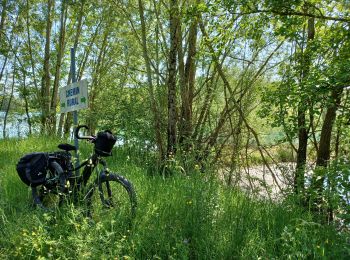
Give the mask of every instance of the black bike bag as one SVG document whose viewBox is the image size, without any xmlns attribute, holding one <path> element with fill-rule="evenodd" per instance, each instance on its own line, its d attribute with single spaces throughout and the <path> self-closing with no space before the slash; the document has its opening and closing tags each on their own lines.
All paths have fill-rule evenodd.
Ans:
<svg viewBox="0 0 350 260">
<path fill-rule="evenodd" d="M 46 180 L 46 175 L 48 167 L 48 153 L 39 152 L 37 153 L 31 153 L 24 156 L 20 159 L 16 166 L 16 169 L 20 178 L 23 182 L 29 186 L 35 187 L 39 185 L 44 184 Z"/>
<path fill-rule="evenodd" d="M 112 154 L 112 149 L 115 143 L 116 143 L 116 139 L 114 135 L 108 130 L 103 131 L 105 132 L 99 132 L 97 135 L 95 142 L 95 153 L 101 156 L 111 156 Z"/>
</svg>

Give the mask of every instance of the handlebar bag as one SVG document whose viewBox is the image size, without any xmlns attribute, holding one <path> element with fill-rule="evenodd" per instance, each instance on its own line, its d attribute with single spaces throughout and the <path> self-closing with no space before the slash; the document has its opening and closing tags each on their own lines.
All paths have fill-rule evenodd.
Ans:
<svg viewBox="0 0 350 260">
<path fill-rule="evenodd" d="M 112 149 L 115 143 L 116 143 L 116 139 L 114 135 L 108 130 L 103 131 L 105 132 L 99 132 L 97 135 L 97 137 L 95 143 L 95 151 L 98 155 L 103 156 L 111 156 L 112 154 Z"/>
<path fill-rule="evenodd" d="M 29 186 L 35 187 L 45 183 L 48 166 L 48 153 L 39 152 L 37 153 L 31 153 L 24 156 L 20 159 L 16 166 L 16 169 L 20 178 L 23 182 Z"/>
</svg>

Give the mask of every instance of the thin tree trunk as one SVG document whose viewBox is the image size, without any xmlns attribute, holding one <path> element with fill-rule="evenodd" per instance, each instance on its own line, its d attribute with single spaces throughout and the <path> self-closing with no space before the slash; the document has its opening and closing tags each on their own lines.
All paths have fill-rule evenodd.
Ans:
<svg viewBox="0 0 350 260">
<path fill-rule="evenodd" d="M 39 92 L 39 88 L 37 82 L 35 71 L 34 61 L 33 57 L 31 41 L 30 30 L 29 12 L 29 0 L 27 0 L 26 3 L 27 12 L 26 17 L 26 29 L 27 35 L 28 49 L 29 53 L 30 61 L 32 72 L 32 76 L 35 88 L 36 88 L 37 92 Z"/>
<path fill-rule="evenodd" d="M 145 61 L 146 71 L 147 69 L 147 75 L 148 89 L 150 97 L 150 103 L 153 115 L 153 122 L 156 140 L 157 145 L 159 150 L 159 156 L 161 160 L 164 158 L 164 150 L 161 132 L 161 121 L 160 114 L 157 107 L 156 99 L 155 99 L 153 83 L 152 79 L 151 62 L 148 54 L 146 28 L 145 20 L 144 15 L 144 9 L 142 0 L 138 0 L 139 11 L 140 21 L 141 22 L 142 42 L 143 57 Z"/>
<path fill-rule="evenodd" d="M 3 93 L 0 105 L 0 111 L 2 111 L 3 107 L 4 107 L 6 95 L 6 88 L 8 77 L 8 73 L 6 73 L 5 82 L 4 80 L 3 87 Z"/>
<path fill-rule="evenodd" d="M 2 3 L 1 19 L 0 22 L 0 43 L 4 42 L 2 38 L 5 33 L 4 29 L 6 17 L 7 7 L 7 0 L 4 0 Z M 3 65 L 1 69 L 0 76 L 0 82 L 2 79 L 4 70 L 6 66 L 8 58 L 8 55 L 5 55 L 5 57 Z"/>
<path fill-rule="evenodd" d="M 24 95 L 25 106 L 25 110 L 27 119 L 29 134 L 30 136 L 32 133 L 32 125 L 30 116 L 29 111 L 29 107 L 27 91 L 26 79 L 26 75 L 24 72 L 24 77 L 23 81 L 24 87 L 24 93 L 23 97 Z"/>
<path fill-rule="evenodd" d="M 52 94 L 51 101 L 50 112 L 51 110 L 50 120 L 52 125 L 51 126 L 51 131 L 49 131 L 53 134 L 56 134 L 56 110 L 57 106 L 58 92 L 60 77 L 62 61 L 62 59 L 65 47 L 65 31 L 67 16 L 67 11 L 66 0 L 62 1 L 61 11 L 60 24 L 61 22 L 59 40 L 57 55 L 56 64 L 55 75 Z"/>
<path fill-rule="evenodd" d="M 168 121 L 167 138 L 168 142 L 167 145 L 167 155 L 170 156 L 175 154 L 176 150 L 176 126 L 177 122 L 176 115 L 176 83 L 177 55 L 178 34 L 178 5 L 177 0 L 170 0 L 170 45 L 168 67 L 168 83 L 167 81 L 168 89 Z"/>
<path fill-rule="evenodd" d="M 14 66 L 12 76 L 12 81 L 11 92 L 7 107 L 5 113 L 4 119 L 3 132 L 3 138 L 6 138 L 6 131 L 7 119 L 11 104 L 13 96 L 14 90 L 15 81 L 15 77 L 16 65 L 14 60 Z"/>
<path fill-rule="evenodd" d="M 201 143 L 201 139 L 197 137 L 200 136 L 202 131 L 206 116 L 207 115 L 211 105 L 212 99 L 213 101 L 214 86 L 216 86 L 219 79 L 219 78 L 216 74 L 216 69 L 215 67 L 214 71 L 211 76 L 211 79 L 208 79 L 210 75 L 206 76 L 209 82 L 205 85 L 207 85 L 207 91 L 204 98 L 204 102 L 200 110 L 199 109 L 200 113 L 198 117 L 197 121 L 194 126 L 194 130 L 192 136 L 192 140 L 196 140 L 200 141 L 196 143 Z M 210 68 L 208 69 L 208 73 L 209 75 Z"/>
<path fill-rule="evenodd" d="M 321 132 L 319 147 L 318 154 L 317 152 L 316 166 L 321 166 L 326 167 L 330 158 L 330 150 L 331 136 L 334 123 L 334 122 L 336 118 L 336 113 L 341 101 L 341 96 L 343 91 L 343 87 L 334 87 L 331 94 L 331 99 L 332 103 L 327 109 Z"/>
<path fill-rule="evenodd" d="M 188 42 L 188 51 L 184 74 L 184 80 L 181 80 L 180 84 L 181 96 L 181 100 L 182 102 L 180 115 L 181 115 L 179 123 L 179 144 L 186 150 L 190 149 L 191 145 L 192 125 L 192 112 L 194 91 L 195 75 L 196 71 L 195 62 L 196 49 L 197 37 L 197 19 L 198 18 L 194 17 L 191 23 L 189 31 Z M 179 52 L 179 63 L 183 62 L 183 56 L 181 52 Z M 182 47 L 181 43 L 182 41 L 178 44 Z M 179 67 L 179 71 L 181 71 L 180 66 Z M 181 37 L 178 38 L 181 40 Z"/>
<path fill-rule="evenodd" d="M 64 136 L 69 134 L 72 123 L 72 112 L 67 112 L 69 113 L 61 113 L 60 116 L 58 128 L 57 133 L 58 136 L 61 136 L 63 131 Z M 78 18 L 78 22 L 74 39 L 74 49 L 76 50 L 78 45 L 79 39 L 81 33 L 82 27 L 82 20 L 84 13 L 85 0 L 82 0 L 79 12 Z M 67 85 L 71 83 L 71 73 L 69 73 L 67 84 Z"/>
<path fill-rule="evenodd" d="M 87 47 L 88 48 L 85 48 L 82 61 L 79 67 L 78 73 L 77 76 L 78 81 L 82 79 L 83 74 L 85 70 L 86 65 L 92 49 L 93 44 L 94 44 L 97 37 L 99 33 L 99 29 L 101 24 L 101 20 L 98 25 L 97 25 L 95 30 Z"/>
<path fill-rule="evenodd" d="M 227 120 L 228 116 L 230 116 L 233 110 L 236 109 L 241 115 L 243 121 L 247 127 L 249 126 L 254 137 L 257 138 L 256 132 L 246 123 L 245 116 L 237 101 L 235 101 L 234 90 L 231 86 L 226 77 L 223 71 L 222 66 L 217 56 L 213 47 L 209 41 L 209 38 L 205 29 L 204 25 L 202 21 L 200 21 L 199 26 L 203 35 L 206 46 L 207 45 L 212 56 L 212 58 L 216 65 L 219 75 L 223 81 L 225 89 L 229 90 L 230 96 L 226 101 L 224 109 L 221 111 L 218 122 L 216 127 L 209 136 L 207 144 L 203 154 L 208 155 L 210 150 L 216 142 L 217 139 L 221 130 L 224 126 Z M 271 54 L 267 58 L 257 71 L 249 82 L 249 84 L 240 94 L 239 100 L 242 100 L 244 96 L 253 85 L 253 84 L 259 77 L 268 63 L 268 62 L 278 50 L 282 46 L 283 42 L 280 42 Z M 239 85 L 243 83 L 242 77 L 236 87 L 235 91 Z"/>
<path fill-rule="evenodd" d="M 306 125 L 306 106 L 305 104 L 306 100 L 301 100 L 298 106 L 298 139 L 299 143 L 298 147 L 297 154 L 296 170 L 294 178 L 294 192 L 297 194 L 301 193 L 304 189 L 304 178 L 305 168 L 307 157 L 308 132 L 308 128 Z M 314 18 L 308 18 L 308 28 L 307 45 L 305 53 L 303 55 L 303 61 L 304 61 L 302 74 L 301 79 L 302 85 L 306 81 L 309 73 L 311 59 L 306 55 L 310 42 L 314 39 L 315 31 Z"/>
<path fill-rule="evenodd" d="M 340 141 L 341 131 L 341 126 L 339 125 L 338 124 L 336 133 L 335 146 L 335 158 L 338 158 L 339 154 Z"/>
<path fill-rule="evenodd" d="M 47 18 L 46 30 L 45 51 L 43 71 L 41 91 L 41 109 L 42 114 L 41 117 L 42 129 L 45 133 L 49 127 L 48 117 L 50 113 L 50 49 L 51 33 L 52 21 L 51 12 L 54 8 L 54 0 L 47 0 L 47 15 L 46 20 Z"/>
<path fill-rule="evenodd" d="M 264 154 L 262 145 L 261 145 L 257 132 L 251 127 L 249 123 L 245 117 L 244 113 L 241 108 L 238 101 L 235 99 L 233 90 L 223 70 L 222 66 L 219 62 L 214 50 L 210 43 L 208 41 L 208 36 L 202 21 L 200 21 L 199 25 L 205 40 L 205 42 L 209 48 L 213 58 L 214 62 L 215 62 L 220 76 L 223 81 L 225 87 L 226 87 L 230 94 L 230 99 L 229 99 L 233 104 L 233 106 L 237 111 L 243 122 L 245 126 L 253 135 L 255 140 L 261 157 L 264 163 L 270 172 L 275 184 L 281 192 L 281 188 L 277 180 L 277 178 L 273 171 L 269 165 Z M 279 44 L 273 53 L 275 53 L 279 48 L 282 44 Z M 269 59 L 273 56 L 271 55 L 270 55 L 268 59 Z"/>
<path fill-rule="evenodd" d="M 336 113 L 341 101 L 342 91 L 343 93 L 343 87 L 334 87 L 331 93 L 331 105 L 327 109 L 324 121 L 322 127 L 319 145 L 319 149 L 317 155 L 316 166 L 321 167 L 327 167 L 330 157 L 330 150 L 332 131 L 333 127 L 336 117 Z M 324 187 L 324 183 L 325 179 L 324 175 L 318 177 L 313 176 L 311 184 L 311 189 L 316 192 L 315 204 L 324 206 L 319 208 L 315 208 L 316 212 L 321 209 L 321 213 L 325 215 L 328 221 L 333 221 L 333 206 L 331 202 L 326 206 L 322 198 L 322 194 Z"/>
<path fill-rule="evenodd" d="M 5 22 L 6 18 L 7 6 L 7 0 L 3 0 L 2 3 L 2 8 L 0 22 L 0 42 L 2 42 L 2 38 L 5 33 L 4 30 Z"/>
<path fill-rule="evenodd" d="M 101 77 L 103 64 L 108 40 L 109 30 L 107 27 L 105 32 L 104 32 L 102 45 L 99 53 L 98 56 L 93 74 L 93 79 L 91 84 L 91 88 L 89 102 L 89 112 L 87 120 L 87 124 L 89 128 L 92 133 L 94 132 L 96 127 L 97 119 L 95 116 L 95 101 L 99 91 L 101 90 L 99 82 L 99 80 Z"/>
</svg>

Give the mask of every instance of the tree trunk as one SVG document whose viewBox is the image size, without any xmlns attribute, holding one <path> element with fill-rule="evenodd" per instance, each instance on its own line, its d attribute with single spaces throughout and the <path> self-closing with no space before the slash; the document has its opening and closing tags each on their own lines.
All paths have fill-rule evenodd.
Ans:
<svg viewBox="0 0 350 260">
<path fill-rule="evenodd" d="M 107 45 L 108 47 L 107 42 L 109 33 L 109 29 L 107 27 L 105 32 L 104 32 L 102 45 L 99 53 L 98 56 L 93 73 L 93 79 L 91 84 L 91 88 L 89 102 L 89 110 L 87 120 L 87 124 L 91 132 L 91 133 L 95 132 L 97 121 L 95 109 L 95 101 L 98 94 L 101 89 L 100 85 L 99 83 L 102 72 L 102 68 L 104 61 Z"/>
<path fill-rule="evenodd" d="M 197 29 L 198 25 L 196 16 L 191 23 L 189 31 L 188 42 L 188 51 L 184 74 L 184 79 L 180 81 L 181 99 L 182 103 L 181 108 L 179 124 L 179 144 L 185 151 L 190 149 L 191 145 L 192 125 L 192 111 L 194 90 L 195 76 L 196 71 L 195 62 L 196 49 L 197 37 Z M 182 52 L 179 52 L 179 63 L 183 62 L 183 57 Z M 182 48 L 181 42 L 181 37 L 179 37 L 179 47 Z"/>
<path fill-rule="evenodd" d="M 306 100 L 301 100 L 298 107 L 298 139 L 299 143 L 298 147 L 297 154 L 296 170 L 294 178 L 294 192 L 297 194 L 301 193 L 304 189 L 304 178 L 305 168 L 307 156 L 308 132 L 306 124 L 306 106 L 305 104 Z M 303 69 L 301 77 L 301 85 L 305 82 L 309 73 L 311 59 L 307 56 L 306 51 L 303 54 Z M 309 45 L 312 40 L 314 39 L 315 31 L 314 18 L 308 18 L 308 29 L 307 44 Z M 309 47 L 307 45 L 306 49 Z"/>
<path fill-rule="evenodd" d="M 32 125 L 30 116 L 29 111 L 28 96 L 26 81 L 26 75 L 24 72 L 24 77 L 23 81 L 24 87 L 24 93 L 25 109 L 27 119 L 29 134 L 30 136 L 32 133 Z"/>
<path fill-rule="evenodd" d="M 33 58 L 31 41 L 30 30 L 29 12 L 29 0 L 27 0 L 26 3 L 27 12 L 26 17 L 26 24 L 27 38 L 29 55 L 31 67 L 32 72 L 32 76 L 34 83 L 34 85 L 37 91 L 37 95 L 39 92 L 39 90 L 36 77 L 35 70 L 34 62 Z"/>
<path fill-rule="evenodd" d="M 67 11 L 66 0 L 62 1 L 61 11 L 60 24 L 61 22 L 60 31 L 59 42 L 58 47 L 56 63 L 55 75 L 53 89 L 52 93 L 50 110 L 51 114 L 50 117 L 50 121 L 52 124 L 50 130 L 51 134 L 56 134 L 56 110 L 57 106 L 58 92 L 60 77 L 62 61 L 62 59 L 65 47 L 65 31 L 67 16 Z"/>
<path fill-rule="evenodd" d="M 321 166 L 326 167 L 330 158 L 330 151 L 331 137 L 333 125 L 336 118 L 336 112 L 340 104 L 341 100 L 341 96 L 343 91 L 343 87 L 334 87 L 331 94 L 331 99 L 332 103 L 327 109 L 324 121 L 322 127 L 320 139 L 319 148 L 317 155 L 316 166 Z"/>
<path fill-rule="evenodd" d="M 11 104 L 13 96 L 14 90 L 15 81 L 15 77 L 16 65 L 14 60 L 14 66 L 13 70 L 11 92 L 7 107 L 5 113 L 4 119 L 3 132 L 3 138 L 6 138 L 6 131 L 7 119 Z"/>
<path fill-rule="evenodd" d="M 8 74 L 7 72 L 3 85 L 3 93 L 0 105 L 0 111 L 2 111 L 4 107 L 6 95 L 6 87 L 8 78 Z"/>
<path fill-rule="evenodd" d="M 160 159 L 164 159 L 164 150 L 161 132 L 161 121 L 160 114 L 158 110 L 156 101 L 154 93 L 154 89 L 152 79 L 152 74 L 150 60 L 148 54 L 146 28 L 145 20 L 144 15 L 144 9 L 142 0 L 138 0 L 139 9 L 139 13 L 141 25 L 142 39 L 142 43 L 143 57 L 145 61 L 146 71 L 147 69 L 147 75 L 148 89 L 150 97 L 150 103 L 153 115 L 153 122 L 155 133 L 156 141 L 159 151 L 159 155 Z"/>
<path fill-rule="evenodd" d="M 66 136 L 69 132 L 71 127 L 72 121 L 72 112 L 65 113 L 67 114 L 61 113 L 60 116 L 59 123 L 57 133 L 58 137 L 62 135 L 62 131 Z M 78 18 L 78 22 L 74 39 L 74 48 L 76 51 L 78 44 L 80 35 L 82 28 L 82 20 L 84 13 L 85 0 L 82 0 L 79 12 Z M 69 73 L 67 84 L 67 85 L 70 84 L 71 80 L 71 73 Z M 81 78 L 78 77 L 78 82 Z"/>
<path fill-rule="evenodd" d="M 319 149 L 317 154 L 316 165 L 318 167 L 327 167 L 330 157 L 330 150 L 331 140 L 333 125 L 335 121 L 336 117 L 336 113 L 341 101 L 341 96 L 343 91 L 343 87 L 334 87 L 331 93 L 331 105 L 327 109 L 324 121 L 322 127 L 319 145 Z M 321 213 L 325 215 L 328 221 L 333 221 L 333 209 L 332 202 L 325 206 L 324 203 L 322 194 L 324 187 L 324 183 L 325 179 L 324 174 L 320 176 L 313 176 L 311 183 L 311 191 L 315 192 L 316 195 L 314 203 L 315 204 L 323 207 L 313 209 L 317 211 L 321 210 Z"/>
<path fill-rule="evenodd" d="M 177 121 L 176 116 L 176 76 L 177 56 L 178 32 L 178 5 L 177 0 L 170 0 L 170 45 L 168 67 L 168 118 L 167 141 L 168 139 L 167 148 L 167 155 L 170 156 L 174 155 L 176 151 L 176 125 Z"/>
<path fill-rule="evenodd" d="M 5 22 L 6 18 L 7 6 L 7 0 L 4 0 L 2 3 L 1 19 L 0 22 L 0 43 L 2 47 L 3 45 L 3 35 L 7 35 L 6 34 L 4 30 Z M 8 55 L 5 55 L 4 63 L 3 64 L 0 73 L 0 81 L 2 80 L 3 74 L 5 68 L 7 63 Z M 1 106 L 0 108 L 1 110 Z"/>
<path fill-rule="evenodd" d="M 51 33 L 52 21 L 51 12 L 54 8 L 54 0 L 47 0 L 47 15 L 46 20 L 47 18 L 46 30 L 45 51 L 43 71 L 41 90 L 41 110 L 42 115 L 41 116 L 42 129 L 45 133 L 49 127 L 50 122 L 48 122 L 48 117 L 50 113 L 50 49 Z"/>
<path fill-rule="evenodd" d="M 6 17 L 7 7 L 7 0 L 3 0 L 2 3 L 2 8 L 0 22 L 0 44 L 2 41 L 2 36 L 5 35 L 4 29 Z"/>
</svg>

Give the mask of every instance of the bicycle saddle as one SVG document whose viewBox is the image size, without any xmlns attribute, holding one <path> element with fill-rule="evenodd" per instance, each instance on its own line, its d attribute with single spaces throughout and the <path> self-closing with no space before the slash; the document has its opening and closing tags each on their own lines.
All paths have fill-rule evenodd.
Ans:
<svg viewBox="0 0 350 260">
<path fill-rule="evenodd" d="M 59 143 L 58 148 L 63 150 L 66 151 L 72 151 L 76 150 L 75 146 L 74 146 L 70 144 L 60 144 Z"/>
</svg>

